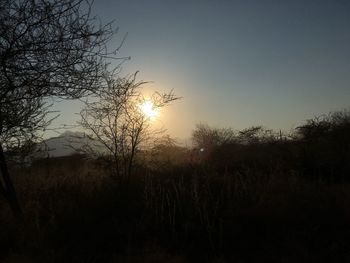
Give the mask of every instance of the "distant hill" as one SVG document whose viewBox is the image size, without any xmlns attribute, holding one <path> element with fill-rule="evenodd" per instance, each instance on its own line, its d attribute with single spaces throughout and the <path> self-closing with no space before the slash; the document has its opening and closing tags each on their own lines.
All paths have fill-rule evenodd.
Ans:
<svg viewBox="0 0 350 263">
<path fill-rule="evenodd" d="M 103 152 L 104 146 L 100 143 L 90 138 L 84 133 L 80 132 L 67 131 L 62 134 L 58 136 L 47 139 L 40 143 L 39 144 L 38 150 L 34 155 L 35 158 L 54 157 L 58 157 L 76 154 L 83 153 L 83 149 L 89 147 L 98 152 Z"/>
</svg>

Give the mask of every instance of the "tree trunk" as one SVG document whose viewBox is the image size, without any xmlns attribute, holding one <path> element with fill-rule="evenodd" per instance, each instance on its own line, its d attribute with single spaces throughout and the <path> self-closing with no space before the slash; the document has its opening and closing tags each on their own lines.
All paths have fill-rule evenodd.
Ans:
<svg viewBox="0 0 350 263">
<path fill-rule="evenodd" d="M 19 203 L 17 197 L 15 189 L 12 181 L 10 177 L 5 157 L 4 151 L 0 142 L 0 171 L 2 179 L 0 182 L 1 183 L 0 190 L 8 202 L 15 217 L 20 220 L 23 220 L 23 214 Z"/>
</svg>

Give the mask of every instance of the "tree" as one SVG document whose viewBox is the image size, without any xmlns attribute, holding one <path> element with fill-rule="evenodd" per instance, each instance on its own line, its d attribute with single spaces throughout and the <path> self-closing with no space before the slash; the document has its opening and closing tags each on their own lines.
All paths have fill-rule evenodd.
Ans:
<svg viewBox="0 0 350 263">
<path fill-rule="evenodd" d="M 196 147 L 201 148 L 211 148 L 227 143 L 229 143 L 236 140 L 236 135 L 235 131 L 230 128 L 215 128 L 205 124 L 197 124 L 196 129 L 193 131 L 192 136 L 192 140 Z"/>
<path fill-rule="evenodd" d="M 344 180 L 349 181 L 350 164 L 350 111 L 347 110 L 333 112 L 307 120 L 306 123 L 298 127 L 296 131 L 296 138 L 300 143 L 300 167 L 305 175 L 313 179 L 320 179 L 330 181 L 337 181 Z"/>
<path fill-rule="evenodd" d="M 140 148 L 140 145 L 152 136 L 151 135 L 160 131 L 151 130 L 151 118 L 141 109 L 143 104 L 151 107 L 150 111 L 155 111 L 167 105 L 171 102 L 178 99 L 172 92 L 162 94 L 155 92 L 148 101 L 142 94 L 142 86 L 146 82 L 136 82 L 136 74 L 123 78 L 115 78 L 114 74 L 109 74 L 105 76 L 106 88 L 100 90 L 93 102 L 85 101 L 86 106 L 81 112 L 81 124 L 86 130 L 90 132 L 90 137 L 102 144 L 105 148 L 105 155 L 112 164 L 112 171 L 114 175 L 128 185 L 136 154 Z"/>
<path fill-rule="evenodd" d="M 187 148 L 180 146 L 177 141 L 168 135 L 165 135 L 158 138 L 152 142 L 152 146 L 142 155 L 140 159 L 144 165 L 151 169 L 158 170 L 170 169 L 174 166 L 184 165 L 188 160 L 188 156 L 189 152 Z"/>
<path fill-rule="evenodd" d="M 261 143 L 263 144 L 269 142 L 273 142 L 277 140 L 278 136 L 274 131 L 270 129 L 266 129 L 262 126 L 253 126 L 239 131 L 239 136 L 238 136 L 240 143 L 245 144 L 252 144 Z M 282 134 L 280 131 L 280 138 L 282 138 Z"/>
<path fill-rule="evenodd" d="M 0 168 L 2 179 L 0 186 L 0 191 L 6 198 L 17 215 L 21 213 L 14 188 L 9 175 L 6 162 L 5 153 L 14 143 L 18 146 L 29 139 L 35 139 L 38 135 L 38 131 L 46 127 L 50 122 L 47 118 L 49 107 L 48 98 L 57 97 L 75 99 L 94 92 L 100 87 L 102 74 L 106 68 L 106 58 L 115 57 L 116 51 L 109 52 L 106 45 L 114 33 L 111 24 L 103 25 L 96 25 L 96 19 L 90 15 L 91 7 L 91 2 L 82 0 L 0 0 Z"/>
</svg>

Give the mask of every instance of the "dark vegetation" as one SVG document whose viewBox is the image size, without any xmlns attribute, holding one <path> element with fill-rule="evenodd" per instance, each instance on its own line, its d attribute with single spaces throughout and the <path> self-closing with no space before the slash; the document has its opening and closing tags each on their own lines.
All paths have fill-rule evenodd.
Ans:
<svg viewBox="0 0 350 263">
<path fill-rule="evenodd" d="M 112 68 L 111 60 L 122 59 L 117 57 L 119 47 L 111 51 L 107 48 L 115 32 L 111 24 L 101 25 L 98 18 L 91 16 L 92 1 L 78 0 L 0 0 L 0 262 L 257 262 L 350 262 L 350 112 L 338 112 L 310 120 L 288 135 L 265 129 L 259 126 L 240 131 L 213 128 L 199 124 L 193 134 L 194 150 L 177 146 L 170 138 L 165 138 L 152 147 L 140 151 L 143 142 L 153 136 L 147 116 L 140 114 L 138 105 L 144 100 L 137 88 L 144 82 L 136 82 L 134 77 L 125 78 L 119 77 L 120 67 Z M 92 158 L 88 155 L 77 155 L 57 158 L 39 159 L 29 165 L 23 162 L 52 120 L 50 106 L 57 99 L 80 99 L 86 101 L 86 108 L 81 113 L 83 127 L 89 130 L 91 137 L 106 146 L 109 155 Z M 167 94 L 155 93 L 152 99 L 155 108 L 159 108 L 178 98 L 171 92 Z M 88 101 L 94 95 L 93 103 Z"/>
<path fill-rule="evenodd" d="M 24 215 L 25 223 L 15 221 L 9 207 L 4 200 L 0 199 L 0 262 L 257 262 L 348 262 L 350 257 L 350 117 L 349 112 L 339 112 L 307 121 L 289 136 L 257 127 L 238 132 L 229 129 L 218 129 L 200 124 L 192 135 L 196 148 L 192 150 L 179 147 L 170 140 L 163 140 L 152 148 L 139 154 L 129 185 L 124 184 L 121 179 L 111 172 L 111 167 L 100 161 L 80 155 L 38 160 L 29 167 L 10 166 Z"/>
<path fill-rule="evenodd" d="M 77 99 L 94 94 L 106 86 L 105 76 L 112 74 L 113 70 L 108 69 L 108 62 L 106 58 L 115 59 L 118 49 L 110 51 L 107 46 L 115 31 L 111 24 L 101 25 L 96 17 L 91 16 L 92 1 L 76 0 L 43 0 L 39 1 L 25 0 L 0 0 L 0 144 L 0 171 L 1 177 L 0 194 L 6 198 L 13 212 L 19 220 L 24 219 L 8 169 L 5 152 L 28 145 L 28 142 L 40 140 L 41 135 L 55 117 L 51 115 L 51 103 L 57 99 Z"/>
</svg>

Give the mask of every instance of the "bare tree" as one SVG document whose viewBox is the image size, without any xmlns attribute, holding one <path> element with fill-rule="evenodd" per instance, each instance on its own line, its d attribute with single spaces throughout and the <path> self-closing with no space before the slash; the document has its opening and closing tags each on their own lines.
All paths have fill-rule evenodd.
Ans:
<svg viewBox="0 0 350 263">
<path fill-rule="evenodd" d="M 9 175 L 6 162 L 5 153 L 15 142 L 17 146 L 23 142 L 38 136 L 38 131 L 46 127 L 50 122 L 47 118 L 49 106 L 47 98 L 54 97 L 73 99 L 95 92 L 101 85 L 101 77 L 106 67 L 106 58 L 115 57 L 117 50 L 109 52 L 106 45 L 114 33 L 111 24 L 103 25 L 98 25 L 96 18 L 90 15 L 91 7 L 91 2 L 83 0 L 0 0 L 0 168 L 2 179 L 0 186 L 0 191 L 10 203 L 13 210 L 17 215 L 21 213 L 14 188 Z"/>
<path fill-rule="evenodd" d="M 104 145 L 107 153 L 105 156 L 112 162 L 113 172 L 116 176 L 128 184 L 135 158 L 141 144 L 147 140 L 155 131 L 150 129 L 150 117 L 143 112 L 140 107 L 146 101 L 142 94 L 142 85 L 146 82 L 136 82 L 136 74 L 123 78 L 115 78 L 112 74 L 105 77 L 106 84 L 106 88 L 101 90 L 94 102 L 85 102 L 86 106 L 81 112 L 81 125 L 90 132 L 90 136 Z M 165 106 L 171 102 L 178 99 L 172 92 L 164 94 L 154 93 L 148 102 L 152 103 L 152 110 L 156 110 Z"/>
</svg>

